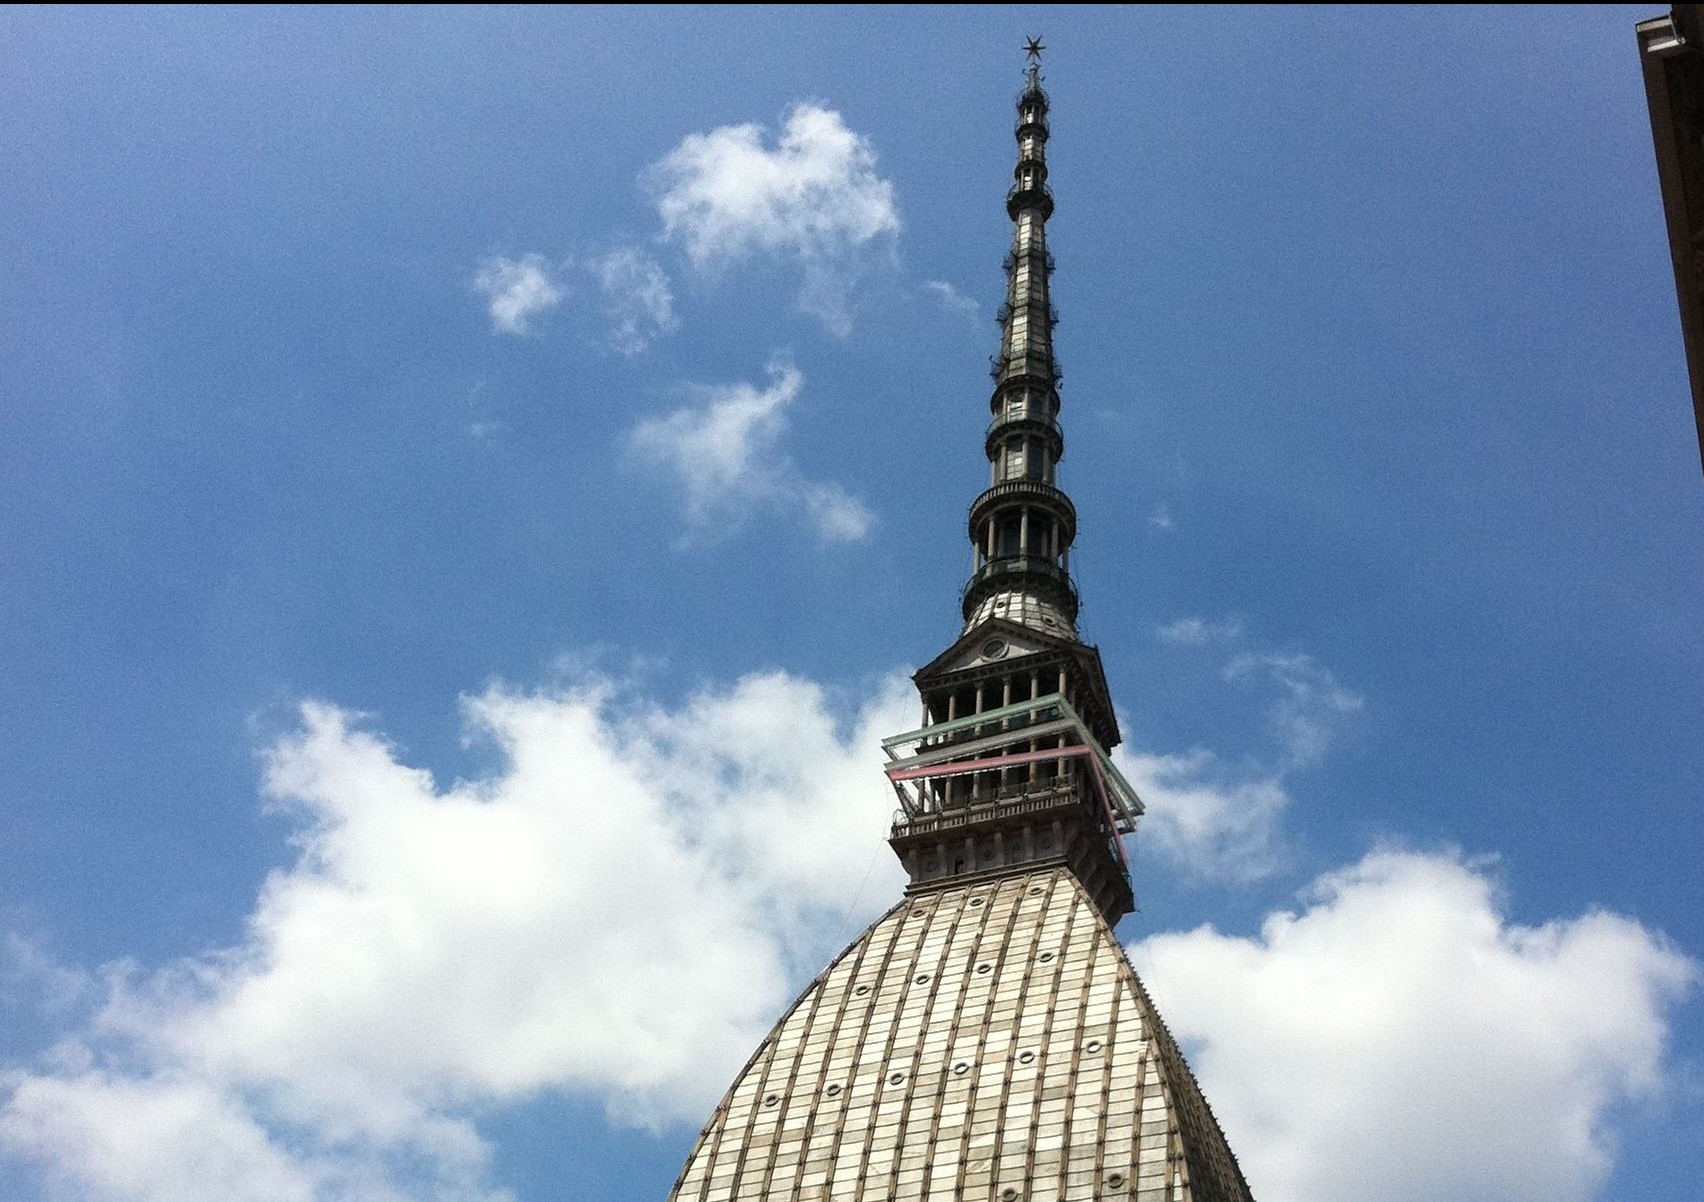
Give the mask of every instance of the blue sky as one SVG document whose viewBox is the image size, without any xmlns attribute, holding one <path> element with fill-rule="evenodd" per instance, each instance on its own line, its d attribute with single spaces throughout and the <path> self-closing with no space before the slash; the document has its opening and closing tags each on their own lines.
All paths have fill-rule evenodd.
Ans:
<svg viewBox="0 0 1704 1202">
<path fill-rule="evenodd" d="M 1697 850 L 1704 832 L 1704 496 L 1632 24 L 1655 8 L 1571 9 L 5 9 L 0 18 L 0 1197 L 120 1200 L 632 1200 L 663 1196 L 719 1091 L 799 986 L 899 893 L 876 743 L 915 716 L 903 677 L 955 637 L 965 508 L 978 489 L 1023 37 L 1046 38 L 1068 487 L 1082 517 L 1073 565 L 1150 814 L 1134 845 L 1140 912 L 1119 928 L 1264 1199 L 1683 1197 L 1704 1173 L 1704 917 Z"/>
</svg>

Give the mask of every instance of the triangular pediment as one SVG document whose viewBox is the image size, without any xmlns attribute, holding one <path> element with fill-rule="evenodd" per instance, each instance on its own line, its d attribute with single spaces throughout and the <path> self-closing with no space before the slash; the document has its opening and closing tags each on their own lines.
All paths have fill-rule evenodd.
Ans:
<svg viewBox="0 0 1704 1202">
<path fill-rule="evenodd" d="M 1047 651 L 1070 650 L 1081 647 L 1077 640 L 1050 636 L 1019 623 L 996 617 L 985 620 L 963 634 L 946 650 L 915 674 L 914 679 L 920 681 L 971 668 L 994 664 L 1024 655 Z"/>
</svg>

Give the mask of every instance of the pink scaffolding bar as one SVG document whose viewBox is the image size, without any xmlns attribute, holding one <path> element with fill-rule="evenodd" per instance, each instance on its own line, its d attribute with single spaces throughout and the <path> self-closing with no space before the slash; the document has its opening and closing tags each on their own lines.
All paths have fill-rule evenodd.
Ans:
<svg viewBox="0 0 1704 1202">
<path fill-rule="evenodd" d="M 980 771 L 1011 767 L 1050 759 L 1088 756 L 1098 787 L 1098 795 L 1120 861 L 1129 866 L 1119 833 L 1120 829 L 1108 798 L 1108 787 L 1098 759 L 1090 746 L 1073 745 L 1068 747 L 1047 749 L 908 769 L 894 768 L 885 769 L 886 776 L 897 786 L 902 781 L 944 778 L 970 774 Z"/>
<path fill-rule="evenodd" d="M 1000 767 L 1009 767 L 1044 760 L 1089 755 L 1093 750 L 1084 744 L 970 760 L 951 761 L 941 764 L 911 768 L 889 768 L 884 770 L 889 779 L 894 781 L 935 778 L 960 775 Z"/>
</svg>

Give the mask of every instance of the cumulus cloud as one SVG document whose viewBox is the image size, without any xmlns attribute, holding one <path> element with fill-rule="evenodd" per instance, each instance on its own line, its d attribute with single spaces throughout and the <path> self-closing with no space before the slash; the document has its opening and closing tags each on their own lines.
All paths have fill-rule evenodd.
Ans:
<svg viewBox="0 0 1704 1202">
<path fill-rule="evenodd" d="M 1210 927 L 1153 936 L 1132 946 L 1133 958 L 1185 1048 L 1258 1196 L 1267 1202 L 1358 1202 L 1371 1196 L 1396 1202 L 1586 1202 L 1606 1180 L 1614 1153 L 1614 1107 L 1663 1087 L 1669 1009 L 1696 982 L 1699 966 L 1636 921 L 1598 911 L 1533 927 L 1509 923 L 1487 868 L 1456 856 L 1381 851 L 1313 883 L 1299 911 L 1272 913 L 1254 938 L 1224 935 Z"/>
<path fill-rule="evenodd" d="M 1139 836 L 1142 846 L 1163 855 L 1191 879 L 1246 884 L 1270 876 L 1285 863 L 1279 824 L 1291 798 L 1281 776 L 1264 767 L 1228 765 L 1214 753 L 1200 747 L 1183 754 L 1146 754 L 1119 747 L 1112 752 L 1115 761 L 1147 806 Z"/>
<path fill-rule="evenodd" d="M 850 331 L 852 287 L 868 265 L 871 251 L 899 232 L 892 184 L 877 174 L 875 152 L 867 139 L 849 129 L 839 113 L 810 103 L 792 107 L 773 146 L 766 145 L 766 130 L 755 124 L 722 127 L 705 134 L 690 135 L 651 169 L 665 238 L 680 243 L 694 266 L 704 270 L 757 253 L 792 257 L 805 273 L 799 303 L 840 335 Z"/>
<path fill-rule="evenodd" d="M 659 337 L 675 331 L 679 324 L 673 309 L 674 298 L 668 274 L 653 258 L 636 249 L 626 246 L 589 261 L 587 267 L 598 283 L 603 300 L 604 313 L 609 323 L 609 345 L 618 352 L 629 357 L 643 352 Z"/>
<path fill-rule="evenodd" d="M 697 1123 L 797 987 L 900 889 L 899 867 L 879 844 L 892 805 L 879 772 L 879 737 L 910 724 L 915 700 L 899 674 L 854 707 L 807 680 L 771 672 L 661 706 L 590 673 L 550 692 L 495 688 L 463 702 L 468 730 L 499 752 L 499 767 L 475 780 L 442 784 L 344 710 L 312 703 L 265 755 L 267 798 L 295 821 L 294 860 L 265 881 L 239 945 L 148 972 L 124 963 L 62 980 L 61 1003 L 98 992 L 94 1014 L 31 1067 L 0 1070 L 0 1151 L 40 1164 L 68 1197 L 138 1202 L 515 1202 L 490 1173 L 491 1154 L 472 1117 L 553 1089 L 603 1099 L 616 1117 L 638 1124 Z M 1255 937 L 1198 930 L 1156 935 L 1132 946 L 1132 956 L 1185 1047 L 1257 1191 L 1268 1202 L 1439 1199 L 1584 1202 L 1608 1176 L 1616 1107 L 1664 1088 L 1670 1007 L 1696 982 L 1698 966 L 1631 919 L 1596 911 L 1531 927 L 1508 922 L 1488 867 L 1455 856 L 1382 851 L 1313 883 L 1296 910 L 1270 914 Z M 13 946 L 16 979 L 60 978 L 32 946 Z"/>
<path fill-rule="evenodd" d="M 554 272 L 539 254 L 528 254 L 517 260 L 497 256 L 482 261 L 474 282 L 475 289 L 488 298 L 488 309 L 494 332 L 522 336 L 531 332 L 531 323 L 534 318 L 558 305 L 566 295 L 554 278 Z"/>
<path fill-rule="evenodd" d="M 91 1072 L 16 1077 L 4 1083 L 13 1092 L 0 1114 L 0 1142 L 43 1162 L 68 1195 L 167 1202 L 220 1198 L 240 1202 L 315 1202 L 318 1186 L 334 1175 L 318 1156 L 295 1158 L 279 1147 L 229 1092 L 203 1081 Z"/>
<path fill-rule="evenodd" d="M 149 972 L 116 965 L 95 1017 L 39 1066 L 0 1077 L 0 1148 L 43 1165 L 74 1194 L 139 1202 L 307 1201 L 334 1197 L 346 1202 L 503 1202 L 509 1195 L 486 1182 L 487 1150 L 467 1114 L 554 1088 L 603 1098 L 617 1116 L 641 1125 L 700 1119 L 785 1003 L 791 988 L 897 892 L 902 873 L 879 844 L 892 806 L 879 771 L 879 738 L 907 721 L 913 706 L 898 676 L 848 717 L 813 683 L 771 673 L 700 693 L 676 709 L 644 703 L 597 679 L 551 694 L 496 689 L 464 703 L 469 727 L 502 751 L 500 772 L 443 786 L 345 713 L 322 703 L 303 706 L 299 728 L 269 749 L 265 784 L 271 802 L 297 818 L 295 861 L 266 880 L 240 946 Z"/>
<path fill-rule="evenodd" d="M 1162 503 L 1151 512 L 1147 520 L 1149 527 L 1156 530 L 1167 532 L 1175 530 L 1175 523 L 1166 504 Z"/>
<path fill-rule="evenodd" d="M 670 474 L 683 488 L 687 522 L 692 533 L 701 537 L 732 530 L 755 508 L 800 509 L 821 537 L 830 541 L 855 541 L 865 537 L 874 519 L 862 503 L 834 484 L 806 480 L 778 446 L 786 427 L 785 411 L 803 389 L 803 375 L 790 364 L 777 360 L 768 367 L 769 386 L 763 389 L 746 382 L 703 389 L 703 402 L 640 422 L 630 434 L 630 446 L 640 459 Z"/>
</svg>

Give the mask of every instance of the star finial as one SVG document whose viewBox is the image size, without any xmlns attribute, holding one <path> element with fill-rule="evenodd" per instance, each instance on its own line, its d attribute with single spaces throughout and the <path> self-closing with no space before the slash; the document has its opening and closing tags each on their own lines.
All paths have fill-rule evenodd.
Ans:
<svg viewBox="0 0 1704 1202">
<path fill-rule="evenodd" d="M 1031 63 L 1039 63 L 1041 54 L 1046 48 L 1039 37 L 1027 37 L 1025 51 Z"/>
</svg>

